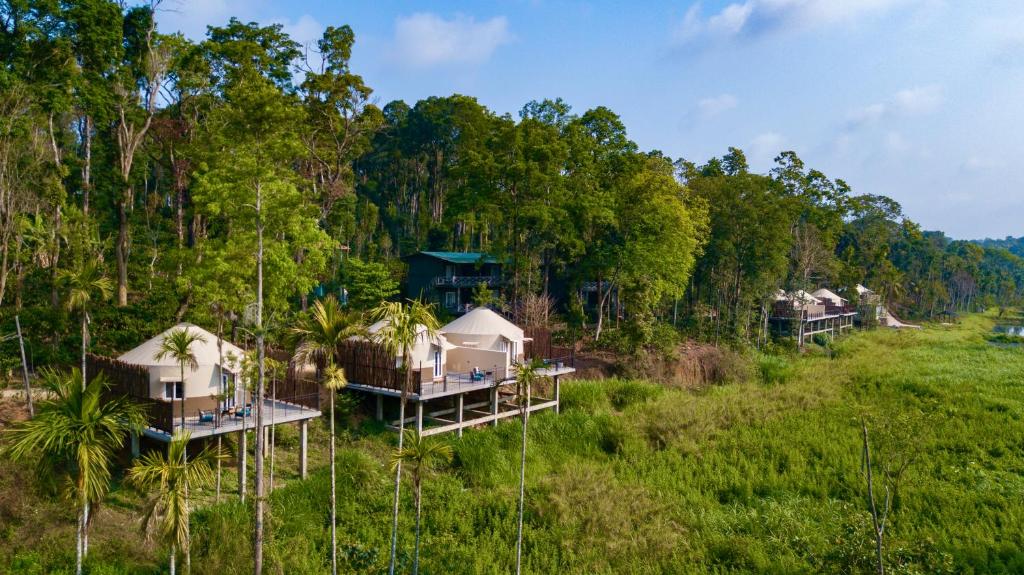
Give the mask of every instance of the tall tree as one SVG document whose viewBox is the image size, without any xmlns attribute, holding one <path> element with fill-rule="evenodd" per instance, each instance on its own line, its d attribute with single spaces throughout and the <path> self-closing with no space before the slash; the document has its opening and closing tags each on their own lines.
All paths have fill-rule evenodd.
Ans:
<svg viewBox="0 0 1024 575">
<path fill-rule="evenodd" d="M 383 302 L 371 312 L 370 316 L 373 321 L 383 322 L 381 329 L 374 334 L 374 341 L 382 345 L 389 355 L 401 359 L 399 368 L 402 385 L 400 401 L 398 451 L 403 449 L 405 414 L 406 405 L 411 386 L 410 369 L 412 349 L 418 341 L 424 340 L 431 341 L 436 338 L 440 325 L 432 311 L 432 306 L 412 299 L 409 303 L 395 302 Z M 394 467 L 395 477 L 389 575 L 394 575 L 396 564 L 397 538 L 402 466 L 400 459 Z"/>
<path fill-rule="evenodd" d="M 332 295 L 322 300 L 315 302 L 311 310 L 300 317 L 290 331 L 290 335 L 297 343 L 294 360 L 301 364 L 311 363 L 316 366 L 318 373 L 323 375 L 324 386 L 330 391 L 330 440 L 329 451 L 331 475 L 331 485 L 330 504 L 332 549 L 331 553 L 332 575 L 337 574 L 336 528 L 336 474 L 335 423 L 334 410 L 337 391 L 347 384 L 343 370 L 337 367 L 339 345 L 350 337 L 362 335 L 364 331 L 357 316 L 342 310 L 336 298 Z"/>
<path fill-rule="evenodd" d="M 169 567 L 171 575 L 175 574 L 177 550 L 186 555 L 186 575 L 190 572 L 190 520 L 192 508 L 189 498 L 189 492 L 209 485 L 214 479 L 213 464 L 221 456 L 220 451 L 207 447 L 189 459 L 186 452 L 190 434 L 183 430 L 174 435 L 168 445 L 166 454 L 161 450 L 151 451 L 138 460 L 129 471 L 129 479 L 143 491 L 155 491 L 151 495 L 141 522 L 143 529 L 148 535 L 155 531 L 161 541 L 170 546 Z"/>
<path fill-rule="evenodd" d="M 108 399 L 103 396 L 108 385 L 103 375 L 98 375 L 86 384 L 77 370 L 65 373 L 45 369 L 40 376 L 49 398 L 39 403 L 36 417 L 5 430 L 9 441 L 6 449 L 14 459 L 41 459 L 44 464 L 41 468 L 69 477 L 69 496 L 79 508 L 76 551 L 76 574 L 81 575 L 84 561 L 88 551 L 88 533 L 90 506 L 102 500 L 109 487 L 111 476 L 110 466 L 117 451 L 123 446 L 126 435 L 130 432 L 138 433 L 146 426 L 146 419 L 141 407 L 124 399 Z"/>
<path fill-rule="evenodd" d="M 404 448 L 397 450 L 392 455 L 392 470 L 397 472 L 398 465 L 406 465 L 409 469 L 414 489 L 415 521 L 415 542 L 412 574 L 418 575 L 419 571 L 420 544 L 421 536 L 422 494 L 422 485 L 425 474 L 436 464 L 450 462 L 453 457 L 453 451 L 450 445 L 434 438 L 426 437 L 413 430 L 407 430 Z"/>
<path fill-rule="evenodd" d="M 84 389 L 87 382 L 86 367 L 86 359 L 90 337 L 89 325 L 90 321 L 90 311 L 94 303 L 110 298 L 112 287 L 110 280 L 103 275 L 100 269 L 94 261 L 86 261 L 75 269 L 63 270 L 59 278 L 67 290 L 66 309 L 70 312 L 79 312 L 81 321 L 81 382 Z"/>
</svg>

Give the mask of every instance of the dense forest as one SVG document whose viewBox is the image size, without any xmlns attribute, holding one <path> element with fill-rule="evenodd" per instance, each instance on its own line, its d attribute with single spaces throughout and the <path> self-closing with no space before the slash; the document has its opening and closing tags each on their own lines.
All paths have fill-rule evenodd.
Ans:
<svg viewBox="0 0 1024 575">
<path fill-rule="evenodd" d="M 639 148 L 616 113 L 602 106 L 579 113 L 559 98 L 527 102 L 516 116 L 495 113 L 465 94 L 375 105 L 371 87 L 349 65 L 355 34 L 348 26 L 329 27 L 315 46 L 303 48 L 278 26 L 232 21 L 210 29 L 202 43 L 156 29 L 152 5 L 126 7 L 110 0 L 4 0 L 0 5 L 0 312 L 5 327 L 18 314 L 29 338 L 32 364 L 70 363 L 80 342 L 67 298 L 70 282 L 104 274 L 114 285 L 110 300 L 89 303 L 95 350 L 122 350 L 178 319 L 238 327 L 256 300 L 257 228 L 265 237 L 263 301 L 272 331 L 317 295 L 344 285 L 357 302 L 397 296 L 404 272 L 400 257 L 424 249 L 486 252 L 507 261 L 501 305 L 514 314 L 527 299 L 554 293 L 553 285 L 569 286 L 553 305 L 568 325 L 598 339 L 606 316 L 638 347 L 670 324 L 694 338 L 707 337 L 711 318 L 720 337 L 750 340 L 777 289 L 873 287 L 899 313 L 920 317 L 1019 301 L 1024 291 L 1024 261 L 1004 244 L 951 241 L 912 222 L 893 199 L 861 192 L 808 166 L 792 151 L 781 151 L 769 173 L 752 173 L 742 151 L 731 147 L 722 157 L 697 162 Z M 598 305 L 588 308 L 572 294 L 584 281 L 599 285 Z"/>
</svg>

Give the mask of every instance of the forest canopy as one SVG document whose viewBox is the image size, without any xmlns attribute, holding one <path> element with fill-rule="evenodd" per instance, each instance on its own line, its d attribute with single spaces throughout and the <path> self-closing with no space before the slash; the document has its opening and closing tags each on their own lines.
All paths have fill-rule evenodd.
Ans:
<svg viewBox="0 0 1024 575">
<path fill-rule="evenodd" d="M 233 20 L 210 28 L 202 43 L 157 30 L 151 5 L 127 6 L 107 0 L 5 0 L 0 12 L 0 319 L 23 315 L 35 363 L 67 362 L 77 345 L 59 277 L 94 262 L 115 284 L 111 301 L 97 304 L 94 348 L 101 352 L 122 349 L 178 320 L 239 325 L 255 298 L 257 189 L 262 202 L 260 221 L 266 236 L 264 301 L 272 330 L 315 298 L 353 281 L 355 305 L 368 307 L 377 299 L 398 297 L 405 270 L 400 258 L 421 250 L 480 251 L 506 262 L 500 304 L 515 314 L 529 297 L 550 296 L 566 318 L 599 336 L 603 318 L 622 320 L 642 345 L 654 326 L 670 323 L 695 338 L 706 337 L 713 317 L 716 334 L 739 340 L 751 338 L 775 292 L 826 286 L 850 295 L 857 284 L 870 286 L 901 312 L 917 318 L 1020 301 L 1024 288 L 1020 241 L 957 242 L 912 222 L 894 199 L 857 190 L 806 165 L 793 151 L 781 151 L 769 173 L 753 173 L 739 148 L 699 163 L 643 149 L 630 139 L 623 121 L 607 107 L 578 111 L 559 98 L 528 101 L 516 115 L 494 113 L 471 96 L 458 94 L 375 106 L 372 89 L 349 64 L 356 33 L 346 25 L 328 27 L 317 44 L 306 51 L 279 26 Z M 586 310 L 577 295 L 584 282 L 597 285 L 597 306 Z"/>
</svg>

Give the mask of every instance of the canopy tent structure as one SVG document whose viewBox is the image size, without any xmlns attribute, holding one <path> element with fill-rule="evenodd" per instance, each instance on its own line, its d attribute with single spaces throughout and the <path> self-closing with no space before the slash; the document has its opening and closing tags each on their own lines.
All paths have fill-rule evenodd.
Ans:
<svg viewBox="0 0 1024 575">
<path fill-rule="evenodd" d="M 439 351 L 442 364 L 445 360 L 444 353 L 454 347 L 444 335 L 439 332 L 432 337 L 427 334 L 427 326 L 420 324 L 417 328 L 418 337 L 410 353 L 410 357 L 413 366 L 433 367 L 434 362 L 437 357 Z M 381 330 L 389 324 L 385 318 L 368 326 L 366 330 L 370 340 L 374 341 Z"/>
<path fill-rule="evenodd" d="M 199 368 L 215 366 L 221 363 L 221 353 L 223 353 L 224 361 L 223 369 L 234 374 L 241 373 L 241 359 L 244 354 L 243 350 L 225 339 L 221 339 L 221 350 L 217 344 L 218 340 L 217 336 L 202 328 L 190 323 L 184 322 L 178 324 L 121 355 L 116 359 L 126 363 L 148 367 L 169 367 L 178 368 L 178 362 L 168 355 L 161 359 L 157 359 L 164 338 L 172 332 L 179 330 L 186 329 L 191 333 L 198 335 L 202 341 L 196 341 L 190 346 L 190 350 L 195 357 Z"/>
<path fill-rule="evenodd" d="M 791 302 L 794 307 L 798 309 L 810 305 L 820 305 L 824 303 L 817 297 L 803 290 L 797 290 L 790 292 L 781 289 L 776 292 L 776 301 L 781 302 Z"/>
<path fill-rule="evenodd" d="M 811 295 L 834 306 L 840 307 L 847 304 L 848 300 L 840 296 L 834 292 L 826 288 L 820 288 L 814 291 Z"/>
<path fill-rule="evenodd" d="M 477 347 L 483 349 L 499 349 L 501 339 L 521 344 L 525 340 L 524 331 L 517 326 L 487 307 L 477 307 L 441 328 L 441 333 L 445 335 L 452 344 Z"/>
</svg>

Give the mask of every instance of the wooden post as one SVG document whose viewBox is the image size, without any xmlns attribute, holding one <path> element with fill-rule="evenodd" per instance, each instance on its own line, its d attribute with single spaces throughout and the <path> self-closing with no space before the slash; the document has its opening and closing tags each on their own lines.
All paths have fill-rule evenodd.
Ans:
<svg viewBox="0 0 1024 575">
<path fill-rule="evenodd" d="M 140 439 L 138 434 L 134 432 L 130 432 L 131 448 L 131 455 L 132 459 L 137 459 L 140 455 Z"/>
<path fill-rule="evenodd" d="M 384 399 L 382 395 L 376 395 L 376 421 L 383 421 L 383 400 Z"/>
<path fill-rule="evenodd" d="M 496 416 L 498 414 L 498 390 L 496 386 L 491 388 L 491 413 Z M 492 426 L 497 427 L 498 422 L 496 417 L 491 422 Z"/>
<path fill-rule="evenodd" d="M 302 480 L 306 479 L 308 474 L 307 459 L 308 420 L 304 419 L 300 421 L 300 443 L 299 447 L 300 451 L 300 476 Z"/>
<path fill-rule="evenodd" d="M 456 422 L 460 425 L 463 421 L 464 401 L 464 395 L 460 393 L 456 397 Z M 463 428 L 460 426 L 457 431 L 457 435 L 461 438 L 463 434 Z"/>
<path fill-rule="evenodd" d="M 423 401 L 416 401 L 416 428 L 417 434 L 422 434 L 423 426 Z"/>
<path fill-rule="evenodd" d="M 239 453 L 238 458 L 239 462 L 238 471 L 238 488 L 241 501 L 245 502 L 247 475 L 247 433 L 244 428 L 238 433 L 240 434 L 238 443 Z"/>
<path fill-rule="evenodd" d="M 23 377 L 27 406 L 30 418 L 34 417 L 34 408 L 29 380 L 28 366 L 25 353 L 24 342 L 20 325 L 20 317 L 15 315 L 17 335 L 19 342 L 20 353 L 23 371 Z"/>
</svg>

